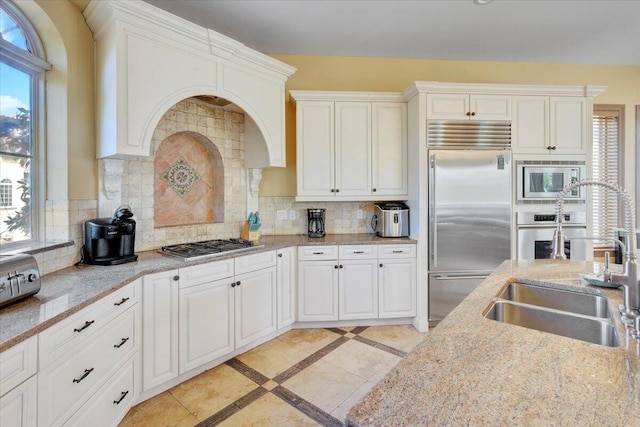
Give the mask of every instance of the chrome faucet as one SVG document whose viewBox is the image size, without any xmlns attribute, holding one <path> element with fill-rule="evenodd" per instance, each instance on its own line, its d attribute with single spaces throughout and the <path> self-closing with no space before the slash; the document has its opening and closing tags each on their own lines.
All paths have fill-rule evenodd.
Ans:
<svg viewBox="0 0 640 427">
<path fill-rule="evenodd" d="M 555 208 L 556 212 L 556 230 L 554 231 L 552 259 L 566 259 L 564 252 L 564 235 L 562 229 L 564 199 L 570 193 L 577 188 L 585 186 L 598 186 L 615 192 L 622 201 L 624 209 L 624 233 L 626 244 L 623 260 L 623 270 L 621 274 L 607 273 L 611 276 L 604 279 L 612 283 L 622 285 L 623 289 L 624 306 L 621 310 L 621 314 L 626 323 L 638 324 L 640 316 L 640 277 L 637 256 L 637 242 L 634 210 L 633 203 L 628 193 L 621 188 L 611 183 L 587 179 L 568 184 L 557 196 Z M 636 330 L 636 334 L 640 334 L 640 330 Z"/>
</svg>

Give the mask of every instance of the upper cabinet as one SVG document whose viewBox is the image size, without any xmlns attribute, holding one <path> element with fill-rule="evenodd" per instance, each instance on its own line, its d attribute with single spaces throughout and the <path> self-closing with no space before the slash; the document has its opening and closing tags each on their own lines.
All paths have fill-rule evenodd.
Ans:
<svg viewBox="0 0 640 427">
<path fill-rule="evenodd" d="M 406 102 L 390 102 L 385 98 L 378 100 L 374 94 L 352 95 L 330 92 L 309 92 L 291 91 L 292 98 L 296 101 L 297 145 L 297 200 L 384 200 L 403 199 L 407 197 L 407 121 Z"/>
<path fill-rule="evenodd" d="M 248 48 L 242 44 L 215 32 L 184 20 L 142 1 L 106 1 L 92 0 L 85 10 L 84 15 L 94 35 L 96 46 L 97 138 L 97 153 L 99 158 L 108 157 L 149 156 L 152 134 L 163 114 L 179 100 L 198 95 L 216 96 L 230 100 L 244 111 L 248 130 L 246 137 L 247 150 L 262 154 L 252 159 L 252 167 L 285 166 L 284 97 L 284 84 L 295 68 Z"/>
<path fill-rule="evenodd" d="M 586 154 L 587 146 L 587 126 L 588 122 L 587 107 L 587 98 L 583 97 L 527 96 L 516 96 L 514 100 L 514 115 L 512 127 L 512 144 L 514 153 L 521 154 Z"/>
<path fill-rule="evenodd" d="M 438 120 L 511 120 L 512 116 L 511 105 L 512 100 L 511 96 L 505 95 L 498 95 L 447 93 L 427 94 L 427 118 Z"/>
</svg>

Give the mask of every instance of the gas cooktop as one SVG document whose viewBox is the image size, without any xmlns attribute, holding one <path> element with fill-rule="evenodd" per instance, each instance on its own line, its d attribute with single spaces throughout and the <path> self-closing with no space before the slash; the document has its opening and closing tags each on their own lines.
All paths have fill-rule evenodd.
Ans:
<svg viewBox="0 0 640 427">
<path fill-rule="evenodd" d="M 256 245 L 250 241 L 235 239 L 219 239 L 190 243 L 179 244 L 162 247 L 158 252 L 167 255 L 180 258 L 184 260 L 194 260 L 209 257 L 213 257 L 231 253 L 244 251 L 256 248 L 264 247 L 264 245 Z"/>
</svg>

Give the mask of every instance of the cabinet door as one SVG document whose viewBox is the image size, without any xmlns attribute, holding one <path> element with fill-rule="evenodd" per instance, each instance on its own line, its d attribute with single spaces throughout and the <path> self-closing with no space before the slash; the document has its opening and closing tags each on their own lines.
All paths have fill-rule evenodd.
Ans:
<svg viewBox="0 0 640 427">
<path fill-rule="evenodd" d="M 280 329 L 295 322 L 295 295 L 296 265 L 295 248 L 291 247 L 277 250 L 276 269 L 277 291 L 277 328 Z"/>
<path fill-rule="evenodd" d="M 338 270 L 337 261 L 304 261 L 298 263 L 298 321 L 315 321 L 338 320 Z"/>
<path fill-rule="evenodd" d="M 382 196 L 407 195 L 407 170 L 408 153 L 407 148 L 407 110 L 406 103 L 373 103 L 372 110 L 372 194 Z"/>
<path fill-rule="evenodd" d="M 34 376 L 22 383 L 0 398 L 0 425 L 10 427 L 31 427 L 36 425 L 37 413 L 37 376 Z"/>
<path fill-rule="evenodd" d="M 512 116 L 511 105 L 512 96 L 498 95 L 470 95 L 470 116 L 471 120 L 511 120 Z"/>
<path fill-rule="evenodd" d="M 232 286 L 234 278 L 226 278 L 186 288 L 180 290 L 179 317 L 179 370 L 181 374 L 215 359 L 234 350 L 234 294 Z"/>
<path fill-rule="evenodd" d="M 518 96 L 513 99 L 512 143 L 513 153 L 547 153 L 549 145 L 549 97 L 545 96 Z"/>
<path fill-rule="evenodd" d="M 148 390 L 178 376 L 178 297 L 179 281 L 178 270 L 145 275 L 143 282 L 143 390 Z"/>
<path fill-rule="evenodd" d="M 416 270 L 416 259 L 385 259 L 380 261 L 378 278 L 379 296 L 379 318 L 411 317 L 416 315 L 416 287 L 417 283 Z"/>
<path fill-rule="evenodd" d="M 438 119 L 469 120 L 467 113 L 470 111 L 469 106 L 469 94 L 427 94 L 427 120 Z"/>
<path fill-rule="evenodd" d="M 297 128 L 296 132 L 297 144 L 297 195 L 302 196 L 330 196 L 336 194 L 330 190 L 335 189 L 334 174 L 334 102 L 298 102 L 296 112 L 297 116 L 296 120 Z"/>
<path fill-rule="evenodd" d="M 369 195 L 371 191 L 371 103 L 365 102 L 336 102 L 335 107 L 335 188 L 337 196 Z"/>
<path fill-rule="evenodd" d="M 235 337 L 236 349 L 241 347 L 264 336 L 276 331 L 276 267 L 268 268 L 236 276 L 235 297 Z"/>
<path fill-rule="evenodd" d="M 339 319 L 370 319 L 378 317 L 378 284 L 377 259 L 371 260 L 355 260 L 341 261 L 339 269 Z"/>
<path fill-rule="evenodd" d="M 586 114 L 586 99 L 581 97 L 550 97 L 550 109 L 551 113 L 550 122 L 551 133 L 550 138 L 550 144 L 554 153 L 561 154 L 586 154 L 586 148 L 587 121 Z"/>
</svg>

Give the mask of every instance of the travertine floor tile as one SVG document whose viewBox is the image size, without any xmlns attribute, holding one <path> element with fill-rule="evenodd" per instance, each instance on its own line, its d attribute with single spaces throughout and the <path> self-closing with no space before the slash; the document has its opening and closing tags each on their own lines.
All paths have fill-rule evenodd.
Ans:
<svg viewBox="0 0 640 427">
<path fill-rule="evenodd" d="M 278 374 L 286 370 L 310 355 L 311 354 L 296 345 L 279 339 L 274 339 L 238 356 L 237 359 L 266 376 L 270 378 L 274 378 Z"/>
<path fill-rule="evenodd" d="M 341 336 L 334 332 L 324 329 L 296 329 L 286 333 L 277 338 L 278 340 L 282 341 L 310 354 L 312 354 L 339 338 Z"/>
<path fill-rule="evenodd" d="M 169 392 L 200 421 L 204 420 L 234 402 L 241 397 L 258 387 L 258 385 L 227 365 L 222 364 L 173 388 Z"/>
<path fill-rule="evenodd" d="M 413 343 L 420 337 L 426 337 L 426 333 L 419 333 L 412 325 L 394 325 L 390 326 L 381 326 L 371 327 L 362 332 L 360 335 L 364 337 L 372 340 L 400 350 Z"/>
<path fill-rule="evenodd" d="M 319 360 L 281 385 L 286 388 L 315 405 L 326 412 L 330 413 L 334 410 L 352 394 L 356 390 L 366 382 L 365 379 L 342 368 L 324 360 Z"/>
<path fill-rule="evenodd" d="M 368 380 L 378 372 L 385 364 L 391 360 L 399 361 L 401 358 L 385 351 L 354 340 L 350 340 L 327 355 L 322 360 L 333 364 L 337 367 L 340 367 L 351 373 Z"/>
<path fill-rule="evenodd" d="M 153 398 L 139 404 L 131 409 L 119 425 L 119 427 L 160 427 L 164 426 L 169 427 L 191 427 L 196 425 L 199 421 L 172 396 L 167 391 Z"/>
<path fill-rule="evenodd" d="M 319 424 L 287 403 L 272 394 L 267 394 L 222 422 L 219 426 L 224 427 L 250 426 L 318 426 Z"/>
</svg>

